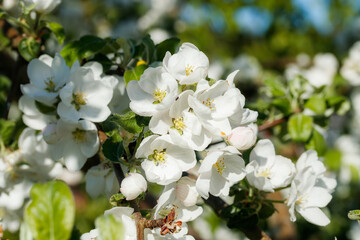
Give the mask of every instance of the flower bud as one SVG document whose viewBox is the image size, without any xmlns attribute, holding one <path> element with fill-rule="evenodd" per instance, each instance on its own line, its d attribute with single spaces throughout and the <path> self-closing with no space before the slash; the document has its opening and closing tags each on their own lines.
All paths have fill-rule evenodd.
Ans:
<svg viewBox="0 0 360 240">
<path fill-rule="evenodd" d="M 183 177 L 177 182 L 176 189 L 176 197 L 185 207 L 189 207 L 195 205 L 199 196 L 199 195 L 196 189 L 196 181 L 188 177 Z"/>
<path fill-rule="evenodd" d="M 146 191 L 147 189 L 147 183 L 143 176 L 141 174 L 137 173 L 129 173 L 129 175 L 125 177 L 121 183 L 120 191 L 126 198 L 127 201 L 132 200 L 138 197 L 141 193 Z"/>
<path fill-rule="evenodd" d="M 49 124 L 44 128 L 43 133 L 43 137 L 46 143 L 51 144 L 57 143 L 59 141 L 59 137 L 56 130 L 57 126 L 57 124 Z"/>
<path fill-rule="evenodd" d="M 231 134 L 226 139 L 229 144 L 233 146 L 239 150 L 244 150 L 248 149 L 254 145 L 256 141 L 257 137 L 256 135 L 256 131 L 251 127 L 240 126 L 232 130 Z"/>
</svg>

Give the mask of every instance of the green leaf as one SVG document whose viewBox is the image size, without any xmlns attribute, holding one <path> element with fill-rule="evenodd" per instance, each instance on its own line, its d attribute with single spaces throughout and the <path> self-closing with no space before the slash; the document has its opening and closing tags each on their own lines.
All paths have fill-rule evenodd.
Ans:
<svg viewBox="0 0 360 240">
<path fill-rule="evenodd" d="M 109 200 L 110 204 L 115 207 L 120 206 L 121 206 L 122 199 L 123 201 L 126 197 L 121 193 L 117 193 L 117 194 L 112 195 Z"/>
<path fill-rule="evenodd" d="M 146 35 L 142 40 L 142 44 L 144 45 L 143 59 L 143 61 L 144 59 L 149 66 L 152 62 L 155 56 L 155 45 L 153 41 L 152 40 L 149 35 Z"/>
<path fill-rule="evenodd" d="M 123 58 L 121 64 L 122 66 L 126 67 L 132 58 L 135 51 L 134 47 L 131 41 L 123 38 L 118 38 L 117 40 L 116 38 L 116 43 L 120 46 L 123 52 Z"/>
<path fill-rule="evenodd" d="M 95 224 L 96 228 L 99 230 L 100 240 L 104 240 L 125 239 L 125 233 L 123 223 L 117 220 L 115 216 L 114 216 L 110 214 L 108 215 L 104 215 L 100 217 L 99 217 L 95 220 Z"/>
<path fill-rule="evenodd" d="M 122 157 L 124 150 L 123 142 L 121 138 L 121 142 L 117 139 L 110 137 L 104 142 L 104 143 L 102 146 L 102 151 L 105 157 L 111 161 L 114 162 L 120 162 L 120 158 Z"/>
<path fill-rule="evenodd" d="M 106 44 L 106 40 L 99 38 L 95 36 L 88 35 L 80 38 L 81 39 L 73 42 L 72 42 L 65 46 L 61 52 L 61 54 L 64 58 L 69 66 L 71 65 L 77 60 L 81 61 L 83 59 L 89 58 L 89 57 L 94 55 L 100 51 Z"/>
<path fill-rule="evenodd" d="M 27 222 L 22 222 L 20 228 L 20 240 L 33 240 L 33 236 L 32 235 L 31 230 L 26 223 Z"/>
<path fill-rule="evenodd" d="M 65 33 L 64 29 L 61 24 L 54 22 L 49 22 L 48 24 L 48 28 L 53 32 L 60 45 L 62 45 L 65 39 Z"/>
<path fill-rule="evenodd" d="M 138 122 L 136 117 L 138 116 L 133 112 L 131 111 L 128 112 L 122 115 L 114 114 L 113 116 L 115 121 L 123 128 L 127 131 L 131 133 L 138 134 L 142 131 L 143 127 L 140 125 L 143 125 L 142 121 Z"/>
<path fill-rule="evenodd" d="M 273 204 L 271 203 L 262 203 L 261 209 L 260 210 L 258 214 L 259 218 L 264 219 L 266 219 L 273 215 L 273 214 L 275 211 L 276 210 Z"/>
<path fill-rule="evenodd" d="M 0 139 L 5 145 L 9 145 L 13 137 L 14 129 L 15 131 L 16 122 L 11 120 L 0 119 Z"/>
<path fill-rule="evenodd" d="M 351 106 L 349 101 L 346 97 L 342 96 L 334 96 L 336 97 L 331 97 L 326 99 L 327 102 L 329 106 L 334 108 L 335 112 L 339 115 L 343 115 L 345 114 L 349 111 Z"/>
<path fill-rule="evenodd" d="M 45 239 L 52 240 L 60 240 L 69 239 L 73 228 L 75 215 L 75 203 L 70 189 L 64 182 L 58 181 L 53 181 L 46 183 L 38 183 L 33 185 L 30 194 L 31 200 L 25 210 L 25 216 L 24 218 L 26 223 L 29 227 L 35 240 L 41 240 Z"/>
<path fill-rule="evenodd" d="M 31 37 L 29 38 L 25 38 L 20 41 L 18 48 L 20 54 L 26 61 L 30 61 L 35 58 L 39 56 L 41 44 L 32 38 Z"/>
<path fill-rule="evenodd" d="M 36 107 L 41 113 L 46 114 L 52 114 L 56 113 L 56 107 L 54 106 L 49 106 L 43 103 L 36 101 L 35 100 L 35 105 Z"/>
<path fill-rule="evenodd" d="M 278 97 L 285 96 L 286 94 L 286 88 L 285 86 L 278 78 L 274 77 L 270 77 L 264 80 L 264 84 L 267 86 L 269 91 L 272 96 Z"/>
<path fill-rule="evenodd" d="M 339 171 L 341 167 L 342 163 L 341 164 L 341 159 L 342 155 L 340 151 L 332 149 L 326 152 L 324 160 L 324 164 L 330 169 L 328 170 L 335 171 Z"/>
<path fill-rule="evenodd" d="M 348 217 L 349 219 L 354 220 L 360 220 L 360 210 L 351 210 L 350 212 L 349 210 Z"/>
<path fill-rule="evenodd" d="M 312 96 L 311 96 L 305 104 L 305 108 L 307 108 L 320 115 L 324 113 L 326 109 L 326 104 L 325 100 L 321 95 L 317 94 Z"/>
<path fill-rule="evenodd" d="M 313 121 L 312 117 L 304 115 L 300 113 L 291 116 L 288 122 L 288 130 L 291 137 L 294 141 L 306 142 L 310 137 L 312 132 L 313 122 Z"/>
<path fill-rule="evenodd" d="M 10 39 L 5 36 L 4 35 L 2 31 L 0 31 L 0 51 L 4 50 L 8 45 L 9 47 L 10 41 L 11 43 Z"/>
<path fill-rule="evenodd" d="M 282 112 L 285 116 L 290 114 L 291 112 L 291 105 L 288 99 L 286 98 L 277 98 L 272 101 L 272 105 L 273 105 Z"/>
<path fill-rule="evenodd" d="M 141 76 L 143 73 L 148 67 L 148 66 L 143 64 L 138 66 L 137 66 L 133 69 L 125 71 L 124 75 L 124 79 L 127 86 L 128 82 L 129 82 L 133 80 L 139 81 Z"/>
<path fill-rule="evenodd" d="M 167 51 L 168 51 L 172 54 L 174 54 L 180 42 L 180 39 L 178 38 L 169 38 L 171 39 L 167 39 L 156 45 L 156 60 L 158 61 L 162 61 Z"/>
<path fill-rule="evenodd" d="M 316 150 L 319 156 L 324 156 L 324 155 L 326 151 L 326 143 L 324 138 L 318 131 L 314 129 L 312 133 L 311 137 L 309 141 L 306 145 L 306 149 L 311 149 Z"/>
</svg>

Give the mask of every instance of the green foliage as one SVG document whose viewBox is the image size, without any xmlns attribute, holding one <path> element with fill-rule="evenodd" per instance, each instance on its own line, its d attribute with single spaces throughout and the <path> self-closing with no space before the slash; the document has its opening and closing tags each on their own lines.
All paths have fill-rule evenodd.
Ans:
<svg viewBox="0 0 360 240">
<path fill-rule="evenodd" d="M 144 117 L 136 115 L 133 111 L 129 111 L 128 112 L 122 115 L 117 114 L 113 114 L 111 118 L 110 119 L 121 127 L 127 131 L 131 133 L 138 134 L 142 132 L 144 126 L 148 125 L 149 121 L 150 121 L 150 117 Z"/>
<path fill-rule="evenodd" d="M 306 146 L 307 149 L 311 149 L 316 150 L 319 156 L 323 156 L 325 154 L 326 150 L 326 143 L 324 138 L 317 130 L 313 129 L 311 137 L 306 145 Z"/>
<path fill-rule="evenodd" d="M 122 223 L 123 222 L 118 221 L 113 215 L 109 214 L 110 215 L 105 215 L 97 218 L 95 222 L 96 228 L 99 229 L 99 233 L 100 237 L 101 240 L 109 240 L 120 239 L 124 239 L 124 227 Z"/>
<path fill-rule="evenodd" d="M 101 51 L 104 46 L 106 45 L 106 41 L 105 40 L 95 36 L 87 35 L 82 37 L 81 36 L 80 40 L 74 41 L 66 45 L 61 52 L 61 54 L 64 58 L 69 66 L 71 65 L 77 60 L 81 61 L 82 59 L 86 59 L 92 56 Z"/>
<path fill-rule="evenodd" d="M 278 78 L 274 77 L 269 77 L 264 80 L 264 83 L 267 87 L 268 92 L 269 90 L 269 94 L 270 96 L 279 97 L 285 96 L 287 91 L 286 88 L 286 87 Z"/>
<path fill-rule="evenodd" d="M 143 73 L 148 67 L 148 66 L 143 64 L 138 66 L 137 66 L 134 68 L 126 71 L 124 75 L 124 78 L 126 85 L 132 80 L 136 80 L 136 81 L 140 80 L 140 78 Z"/>
<path fill-rule="evenodd" d="M 174 54 L 180 42 L 180 39 L 178 38 L 169 38 L 156 45 L 156 60 L 158 61 L 162 61 L 167 51 L 168 51 L 172 54 Z"/>
<path fill-rule="evenodd" d="M 324 114 L 324 113 L 326 109 L 326 103 L 324 97 L 319 94 L 314 94 L 316 95 L 312 95 L 307 101 L 304 106 L 309 109 L 313 111 L 315 113 L 319 115 Z"/>
<path fill-rule="evenodd" d="M 112 137 L 109 137 L 104 143 L 102 146 L 102 151 L 105 157 L 111 161 L 114 162 L 120 162 L 120 158 L 122 157 L 124 151 L 123 140 L 121 139 L 116 138 Z"/>
<path fill-rule="evenodd" d="M 40 48 L 41 46 L 40 42 L 39 42 L 34 39 L 30 37 L 29 38 L 25 38 L 20 41 L 18 48 L 18 50 L 20 54 L 25 60 L 30 61 L 38 56 L 40 52 Z"/>
<path fill-rule="evenodd" d="M 25 210 L 25 221 L 30 229 L 35 240 L 49 239 L 50 240 L 60 240 L 69 239 L 73 227 L 75 215 L 75 203 L 71 191 L 67 185 L 60 181 L 50 181 L 52 182 L 34 184 L 30 193 L 31 200 Z"/>
<path fill-rule="evenodd" d="M 334 171 L 339 171 L 341 167 L 341 159 L 342 155 L 340 151 L 331 149 L 333 150 L 331 150 L 327 151 L 325 155 L 324 162 L 327 167 L 329 170 Z"/>
<path fill-rule="evenodd" d="M 15 121 L 10 120 L 0 119 L 0 141 L 2 141 L 5 145 L 9 145 L 11 142 L 14 134 L 16 123 Z"/>
<path fill-rule="evenodd" d="M 348 99 L 346 97 L 342 96 L 333 96 L 335 97 L 330 97 L 326 99 L 327 104 L 334 109 L 335 113 L 336 113 L 339 115 L 343 115 L 350 110 L 350 103 Z"/>
<path fill-rule="evenodd" d="M 304 114 L 299 113 L 293 115 L 289 118 L 288 125 L 288 131 L 291 137 L 294 141 L 306 142 L 310 137 L 312 132 L 313 125 L 313 121 L 312 117 L 304 115 Z"/>
<path fill-rule="evenodd" d="M 121 206 L 121 203 L 123 199 L 124 201 L 125 197 L 122 193 L 118 193 L 116 194 L 115 194 L 111 196 L 109 201 L 111 205 L 115 207 L 120 206 Z"/>
<path fill-rule="evenodd" d="M 48 28 L 53 32 L 56 38 L 61 46 L 64 42 L 65 38 L 65 33 L 64 29 L 61 24 L 54 22 L 51 22 L 47 23 Z"/>
<path fill-rule="evenodd" d="M 22 222 L 20 228 L 20 234 L 19 236 L 20 240 L 33 240 L 33 236 L 32 235 L 31 230 L 27 224 L 25 223 L 27 222 Z"/>
<path fill-rule="evenodd" d="M 360 220 L 360 210 L 351 210 L 350 212 L 349 210 L 348 217 L 349 219 L 354 220 Z"/>
</svg>

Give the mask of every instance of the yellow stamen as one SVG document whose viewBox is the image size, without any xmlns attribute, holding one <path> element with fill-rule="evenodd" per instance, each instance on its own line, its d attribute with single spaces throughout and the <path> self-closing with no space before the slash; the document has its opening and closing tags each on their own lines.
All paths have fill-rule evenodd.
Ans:
<svg viewBox="0 0 360 240">
<path fill-rule="evenodd" d="M 164 149 L 160 151 L 156 149 L 153 152 L 153 154 L 148 156 L 148 159 L 150 159 L 154 161 L 157 166 L 160 164 L 164 164 L 167 157 L 166 154 L 166 149 Z"/>
<path fill-rule="evenodd" d="M 155 90 L 153 90 L 153 95 L 156 100 L 152 103 L 155 104 L 157 104 L 163 102 L 161 101 L 165 98 L 166 94 L 166 91 L 162 90 L 158 88 Z"/>
<path fill-rule="evenodd" d="M 189 76 L 192 72 L 193 74 L 194 68 L 194 66 L 192 65 L 187 64 L 187 67 L 186 65 L 185 70 L 186 76 Z"/>
<path fill-rule="evenodd" d="M 55 78 L 52 76 L 50 77 L 48 77 L 46 82 L 45 80 L 46 87 L 45 90 L 49 92 L 55 92 L 55 87 L 56 87 L 54 82 L 52 80 Z"/>
<path fill-rule="evenodd" d="M 258 172 L 258 176 L 262 176 L 268 178 L 272 177 L 271 176 L 271 172 L 269 168 L 266 168 L 266 169 L 259 173 Z"/>
<path fill-rule="evenodd" d="M 76 129 L 76 130 L 72 132 L 73 138 L 76 143 L 80 143 L 83 142 L 85 137 L 85 132 L 87 131 L 77 128 Z"/>
<path fill-rule="evenodd" d="M 178 117 L 178 118 L 172 120 L 174 125 L 170 128 L 176 129 L 179 133 L 181 136 L 183 133 L 183 131 L 186 127 L 185 122 L 184 124 L 183 119 L 182 117 Z"/>
<path fill-rule="evenodd" d="M 136 66 L 145 65 L 147 64 L 146 61 L 142 60 L 141 60 L 137 62 Z"/>
<path fill-rule="evenodd" d="M 215 167 L 216 168 L 218 173 L 221 175 L 222 175 L 224 170 L 226 167 L 224 161 L 224 157 L 222 158 L 220 160 L 220 157 L 214 165 L 213 163 L 213 167 Z"/>
<path fill-rule="evenodd" d="M 217 108 L 212 106 L 212 105 L 214 101 L 214 99 L 212 99 L 208 98 L 208 99 L 205 100 L 207 101 L 202 101 L 202 103 L 206 106 L 210 108 L 210 110 L 214 110 Z"/>
<path fill-rule="evenodd" d="M 82 105 L 86 105 L 87 97 L 84 92 L 82 92 L 80 93 L 78 89 L 76 92 L 76 94 L 73 94 L 73 101 L 71 102 L 74 106 L 75 105 L 76 110 L 79 110 L 81 106 Z"/>
</svg>

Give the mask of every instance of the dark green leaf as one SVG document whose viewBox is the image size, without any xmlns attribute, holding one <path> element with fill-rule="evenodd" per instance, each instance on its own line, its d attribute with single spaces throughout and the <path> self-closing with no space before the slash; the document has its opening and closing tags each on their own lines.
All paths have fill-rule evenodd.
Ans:
<svg viewBox="0 0 360 240">
<path fill-rule="evenodd" d="M 49 22 L 48 25 L 49 29 L 53 32 L 60 45 L 62 45 L 65 39 L 65 33 L 64 29 L 61 24 L 54 22 Z"/>
<path fill-rule="evenodd" d="M 10 39 L 5 36 L 4 36 L 2 31 L 0 31 L 0 51 L 4 50 L 8 45 L 9 47 L 10 41 Z"/>
<path fill-rule="evenodd" d="M 324 98 L 320 95 L 317 94 L 310 97 L 305 104 L 305 108 L 307 108 L 320 115 L 324 113 L 326 109 L 326 103 Z"/>
<path fill-rule="evenodd" d="M 273 105 L 282 112 L 285 116 L 290 114 L 291 112 L 291 105 L 288 99 L 284 98 L 277 98 L 272 101 L 272 105 Z"/>
<path fill-rule="evenodd" d="M 102 151 L 105 157 L 111 161 L 116 162 L 120 162 L 120 158 L 122 157 L 124 150 L 123 142 L 121 138 L 121 140 L 110 137 L 104 142 L 104 143 L 102 146 Z"/>
<path fill-rule="evenodd" d="M 54 106 L 49 106 L 43 103 L 36 101 L 35 100 L 35 105 L 36 107 L 41 113 L 46 114 L 51 114 L 56 113 L 56 107 Z"/>
<path fill-rule="evenodd" d="M 272 203 L 263 203 L 260 210 L 258 214 L 259 218 L 264 219 L 266 219 L 270 217 L 275 212 L 275 208 Z"/>
<path fill-rule="evenodd" d="M 108 240 L 123 239 L 125 238 L 125 234 L 124 227 L 122 223 L 116 219 L 116 217 L 111 214 L 107 215 L 104 215 L 100 217 L 97 218 L 95 222 L 96 227 L 99 231 L 99 233 L 101 240 Z"/>
<path fill-rule="evenodd" d="M 124 78 L 126 85 L 132 80 L 140 80 L 140 78 L 143 73 L 148 67 L 148 66 L 143 64 L 138 66 L 137 66 L 133 69 L 125 71 Z"/>
<path fill-rule="evenodd" d="M 346 97 L 342 96 L 334 96 L 336 97 L 331 97 L 326 99 L 327 102 L 329 106 L 334 108 L 335 112 L 340 115 L 343 115 L 350 110 L 350 103 L 348 99 Z"/>
<path fill-rule="evenodd" d="M 25 38 L 20 41 L 18 48 L 20 54 L 25 60 L 30 61 L 35 58 L 38 57 L 40 50 L 41 44 L 32 38 Z"/>
<path fill-rule="evenodd" d="M 288 122 L 288 131 L 291 137 L 294 141 L 298 141 L 305 142 L 310 138 L 312 131 L 313 124 L 313 120 L 312 117 L 304 115 L 300 113 L 291 116 Z"/>
<path fill-rule="evenodd" d="M 155 58 L 155 47 L 154 43 L 150 37 L 149 34 L 142 39 L 142 42 L 144 46 L 143 61 L 144 59 L 149 66 Z"/>
<path fill-rule="evenodd" d="M 162 61 L 167 51 L 168 51 L 172 54 L 174 54 L 180 42 L 180 39 L 178 38 L 169 38 L 171 39 L 167 39 L 156 45 L 156 60 L 158 61 Z"/>
<path fill-rule="evenodd" d="M 49 239 L 50 240 L 60 240 L 69 239 L 73 228 L 75 216 L 75 203 L 71 191 L 67 185 L 60 181 L 52 181 L 47 183 L 38 183 L 33 186 L 30 193 L 31 200 L 25 211 L 25 221 L 31 230 L 35 240 Z"/>
<path fill-rule="evenodd" d="M 311 149 L 316 150 L 319 156 L 323 156 L 325 154 L 326 150 L 326 143 L 324 138 L 319 132 L 314 129 L 312 133 L 311 137 L 309 141 L 306 145 L 307 150 L 308 149 Z"/>
<path fill-rule="evenodd" d="M 132 58 L 135 51 L 134 47 L 131 41 L 123 38 L 118 38 L 117 40 L 116 38 L 116 43 L 120 46 L 123 52 L 123 58 L 121 64 L 124 67 L 126 67 Z"/>
<path fill-rule="evenodd" d="M 80 60 L 88 58 L 94 55 L 100 51 L 106 44 L 106 40 L 99 38 L 95 36 L 88 35 L 80 38 L 81 39 L 73 42 L 72 42 L 65 46 L 61 52 L 61 54 L 64 58 L 68 65 L 72 65 L 76 60 L 82 61 Z"/>
</svg>

